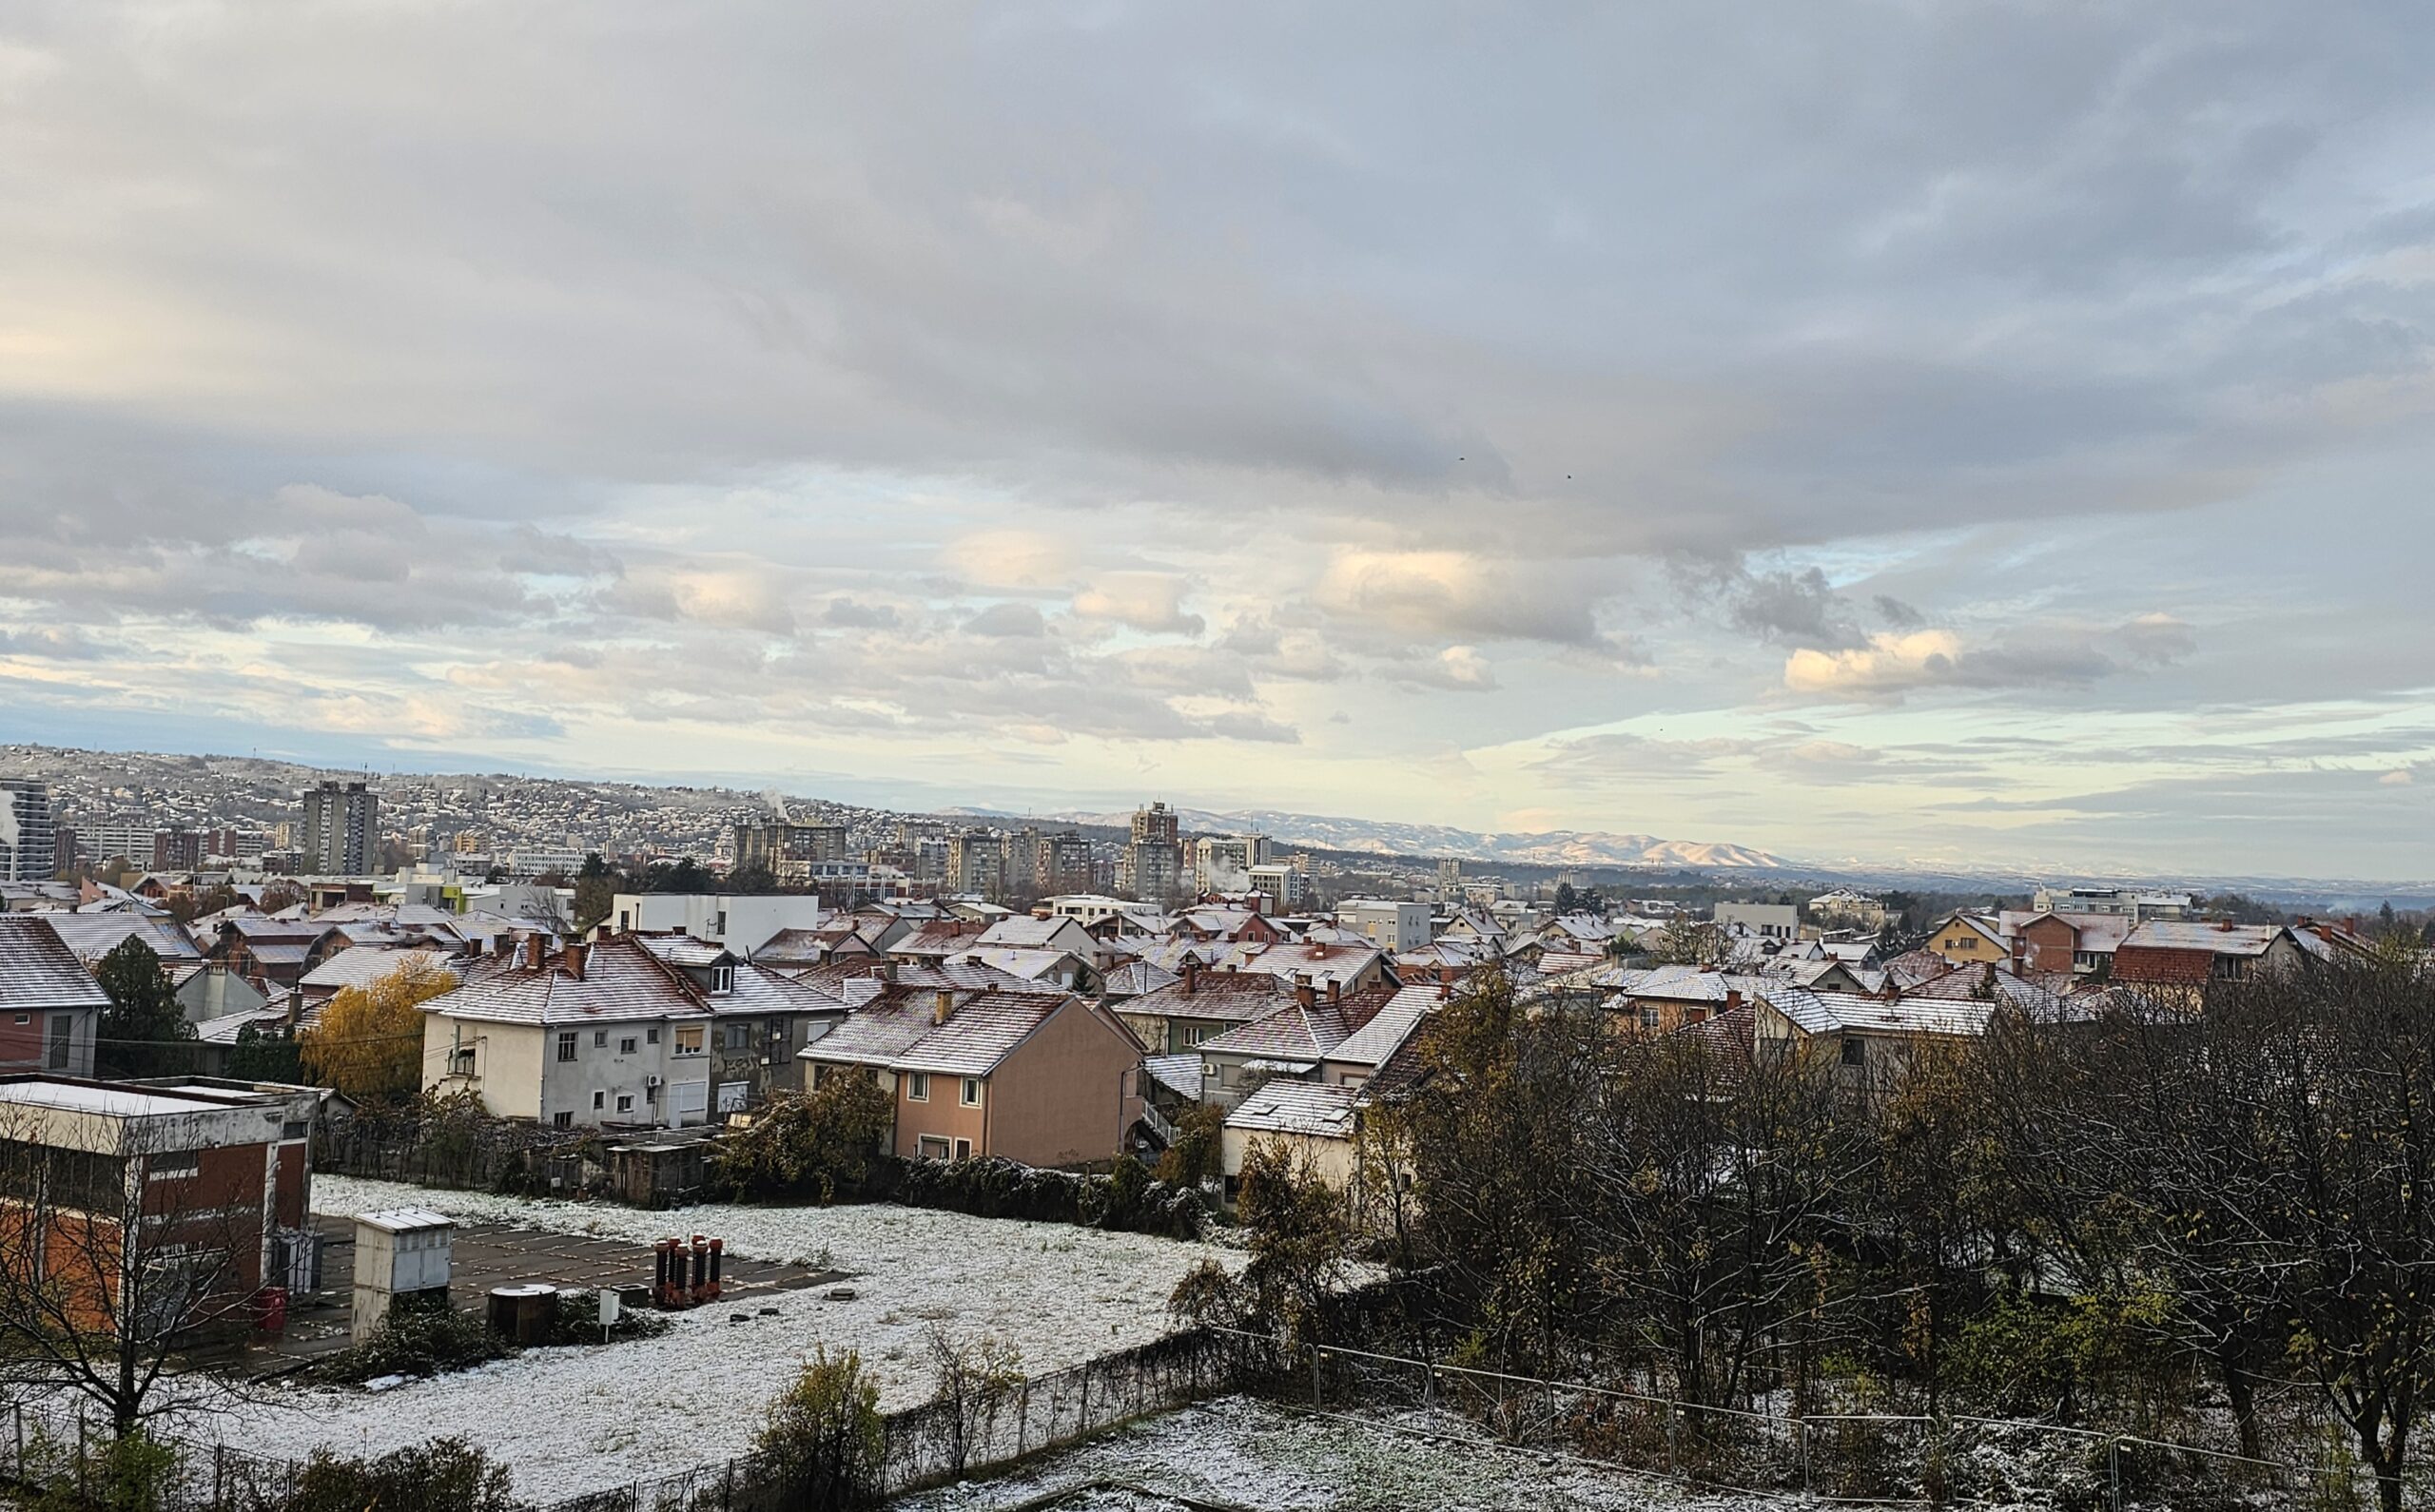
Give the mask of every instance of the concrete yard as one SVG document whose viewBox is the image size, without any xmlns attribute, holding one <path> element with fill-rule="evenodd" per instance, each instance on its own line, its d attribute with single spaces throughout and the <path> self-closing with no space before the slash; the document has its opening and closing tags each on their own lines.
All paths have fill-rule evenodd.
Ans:
<svg viewBox="0 0 2435 1512">
<path fill-rule="evenodd" d="M 563 1289 L 650 1286 L 654 1267 L 651 1244 L 631 1239 L 562 1232 L 504 1222 L 460 1220 L 454 1233 L 451 1302 L 461 1310 L 479 1313 L 492 1288 L 529 1282 L 547 1282 Z M 322 1290 L 313 1298 L 297 1300 L 282 1334 L 255 1336 L 254 1353 L 267 1357 L 255 1367 L 254 1374 L 272 1373 L 347 1347 L 354 1263 L 356 1225 L 344 1215 L 316 1214 L 315 1225 L 324 1236 Z M 844 1273 L 789 1260 L 770 1260 L 730 1251 L 724 1256 L 721 1306 L 732 1308 L 842 1277 Z M 672 1214 L 665 1236 L 683 1239 L 692 1232 L 679 1214 Z"/>
</svg>

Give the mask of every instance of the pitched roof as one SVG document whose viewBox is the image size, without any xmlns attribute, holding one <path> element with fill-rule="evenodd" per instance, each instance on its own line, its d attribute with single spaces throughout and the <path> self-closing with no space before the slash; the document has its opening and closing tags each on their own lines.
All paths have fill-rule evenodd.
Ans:
<svg viewBox="0 0 2435 1512">
<path fill-rule="evenodd" d="M 45 913 L 0 913 L 0 1010 L 22 1011 L 51 1009 L 107 1008 L 111 1002 L 91 973 L 51 925 L 51 915 Z"/>
<path fill-rule="evenodd" d="M 328 989 L 333 992 L 351 987 L 362 987 L 417 965 L 448 971 L 461 980 L 472 961 L 459 953 L 428 948 L 386 949 L 359 944 L 338 952 L 298 979 L 298 986 L 307 989 Z"/>
<path fill-rule="evenodd" d="M 966 952 L 976 945 L 983 931 L 976 921 L 961 920 L 935 920 L 921 923 L 886 946 L 888 954 L 899 956 L 945 956 Z"/>
<path fill-rule="evenodd" d="M 1268 1082 L 1244 1097 L 1223 1121 L 1226 1128 L 1256 1133 L 1285 1134 L 1313 1137 L 1345 1138 L 1350 1135 L 1360 1096 L 1358 1088 L 1277 1078 Z"/>
<path fill-rule="evenodd" d="M 1396 994 L 1392 988 L 1358 993 L 1332 1002 L 1323 998 L 1306 1006 L 1297 1001 L 1200 1042 L 1202 1052 L 1312 1064 L 1326 1058 L 1352 1035 L 1371 1021 Z"/>
<path fill-rule="evenodd" d="M 2282 925 L 2250 925 L 2172 921 L 2151 921 L 2140 923 L 2124 938 L 2119 950 L 2137 948 L 2207 952 L 2214 956 L 2261 957 L 2288 932 Z"/>
<path fill-rule="evenodd" d="M 628 936 L 585 946 L 583 976 L 572 975 L 562 953 L 551 956 L 537 970 L 522 964 L 521 957 L 426 1002 L 425 1011 L 460 1018 L 535 1025 L 709 1017 L 699 994 L 682 975 Z"/>
<path fill-rule="evenodd" d="M 202 951 L 173 921 L 127 912 L 104 914 L 52 913 L 45 916 L 60 938 L 80 959 L 93 963 L 129 938 L 141 939 L 165 963 L 201 960 Z"/>
<path fill-rule="evenodd" d="M 973 943 L 980 946 L 1028 949 L 1062 949 L 1071 948 L 1057 943 L 1060 936 L 1071 933 L 1087 934 L 1075 920 L 1063 917 L 1042 920 L 1024 915 L 1011 915 L 995 921 Z"/>
<path fill-rule="evenodd" d="M 800 1058 L 870 1065 L 897 1071 L 956 1076 L 985 1076 L 1044 1022 L 1069 1006 L 1085 1014 L 1093 1010 L 1071 995 L 1011 991 L 963 993 L 945 989 L 950 1007 L 944 1023 L 937 1018 L 939 991 L 895 990 L 848 1015 L 838 1027 L 799 1053 Z"/>
<path fill-rule="evenodd" d="M 1362 1023 L 1346 1036 L 1328 1055 L 1326 1059 L 1374 1068 L 1386 1062 L 1425 1019 L 1446 1000 L 1439 983 L 1424 983 L 1396 990 Z"/>
<path fill-rule="evenodd" d="M 1258 973 L 1201 972 L 1173 979 L 1167 984 L 1130 999 L 1124 1006 L 1125 1013 L 1198 1020 L 1247 1023 L 1273 1013 L 1294 1000 L 1294 986 L 1281 979 Z"/>
</svg>

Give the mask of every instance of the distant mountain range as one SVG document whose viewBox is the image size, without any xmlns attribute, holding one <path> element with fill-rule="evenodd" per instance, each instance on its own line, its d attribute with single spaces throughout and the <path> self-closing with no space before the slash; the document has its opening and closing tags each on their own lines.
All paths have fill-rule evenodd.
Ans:
<svg viewBox="0 0 2435 1512">
<path fill-rule="evenodd" d="M 1481 833 L 1452 827 L 1256 810 L 1224 813 L 1186 808 L 1178 811 L 1186 830 L 1263 832 L 1281 843 L 1357 853 L 1420 857 L 1449 857 L 1470 862 L 1565 867 L 1640 867 L 1745 870 L 1791 869 L 1795 863 L 1767 852 L 1740 844 L 1666 840 L 1649 835 L 1571 831 Z M 1133 817 L 1126 813 L 1072 812 L 1052 816 L 1064 822 L 1126 827 Z"/>
</svg>

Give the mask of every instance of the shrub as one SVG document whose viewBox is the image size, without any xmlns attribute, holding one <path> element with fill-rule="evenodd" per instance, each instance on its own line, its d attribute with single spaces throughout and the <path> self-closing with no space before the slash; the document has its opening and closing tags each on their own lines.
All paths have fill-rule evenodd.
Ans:
<svg viewBox="0 0 2435 1512">
<path fill-rule="evenodd" d="M 878 1386 L 864 1374 L 858 1351 L 831 1355 L 824 1345 L 802 1369 L 793 1385 L 774 1401 L 755 1446 L 766 1489 L 778 1504 L 807 1512 L 850 1512 L 881 1503 L 886 1430 L 878 1406 Z"/>
<path fill-rule="evenodd" d="M 437 1303 L 400 1307 L 384 1319 L 365 1342 L 326 1357 L 311 1367 L 311 1378 L 324 1383 L 354 1385 L 390 1375 L 426 1377 L 466 1368 L 514 1354 L 514 1347 L 491 1332 L 479 1319 Z"/>
<path fill-rule="evenodd" d="M 301 1468 L 290 1494 L 272 1505 L 274 1512 L 526 1512 L 527 1504 L 514 1498 L 509 1468 L 493 1463 L 482 1450 L 456 1438 L 433 1440 L 375 1458 L 341 1457 L 322 1447 Z"/>
</svg>

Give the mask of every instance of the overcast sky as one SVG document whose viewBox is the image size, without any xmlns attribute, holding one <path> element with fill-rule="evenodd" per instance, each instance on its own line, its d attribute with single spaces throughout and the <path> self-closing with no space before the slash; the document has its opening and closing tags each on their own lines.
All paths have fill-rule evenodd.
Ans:
<svg viewBox="0 0 2435 1512">
<path fill-rule="evenodd" d="M 99 4 L 0 8 L 0 738 L 428 766 L 724 778 L 906 804 L 1257 805 L 1500 829 L 1598 828 L 1761 845 L 1793 857 L 2406 878 L 2435 873 L 2435 31 L 2418 7 L 2194 4 L 1168 5 Z"/>
</svg>

